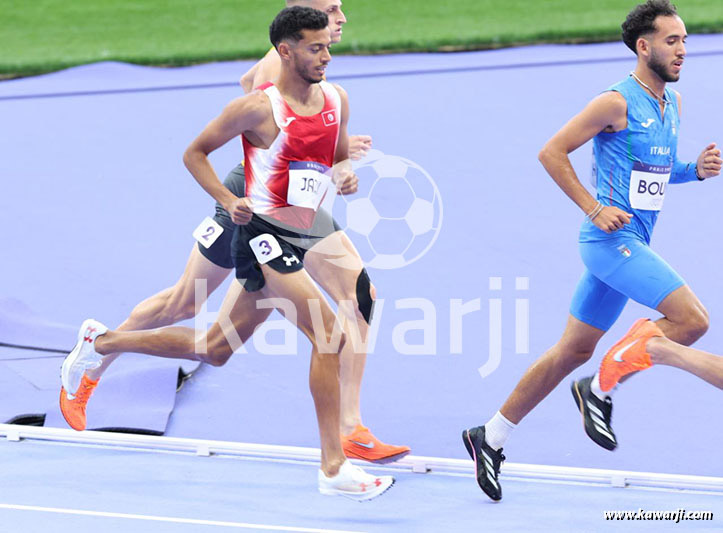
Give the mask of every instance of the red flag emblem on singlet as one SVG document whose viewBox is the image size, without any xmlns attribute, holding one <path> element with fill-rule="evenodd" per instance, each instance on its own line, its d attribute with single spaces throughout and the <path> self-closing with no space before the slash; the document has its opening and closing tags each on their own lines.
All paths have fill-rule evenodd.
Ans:
<svg viewBox="0 0 723 533">
<path fill-rule="evenodd" d="M 323 120 L 325 126 L 331 126 L 337 123 L 337 119 L 336 112 L 333 110 L 329 110 L 331 111 L 327 111 L 323 112 L 322 116 Z"/>
</svg>

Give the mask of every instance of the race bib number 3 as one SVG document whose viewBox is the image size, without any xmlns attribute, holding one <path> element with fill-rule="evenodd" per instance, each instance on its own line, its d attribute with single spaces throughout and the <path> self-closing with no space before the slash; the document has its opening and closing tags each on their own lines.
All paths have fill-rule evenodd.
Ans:
<svg viewBox="0 0 723 533">
<path fill-rule="evenodd" d="M 669 181 L 671 172 L 671 165 L 659 166 L 651 165 L 639 162 L 635 162 L 631 174 L 629 196 L 630 204 L 633 209 L 657 211 L 661 210 L 664 200 L 665 190 Z"/>
<path fill-rule="evenodd" d="M 259 264 L 265 264 L 273 259 L 282 255 L 282 250 L 276 238 L 270 234 L 266 233 L 249 240 L 249 244 Z"/>
<path fill-rule="evenodd" d="M 194 231 L 192 235 L 203 247 L 208 248 L 218 239 L 225 229 L 210 217 L 206 217 L 198 227 Z"/>
<path fill-rule="evenodd" d="M 289 163 L 289 182 L 287 194 L 287 201 L 290 205 L 312 209 L 316 211 L 321 203 L 331 183 L 331 178 L 327 173 L 329 169 L 324 165 L 319 163 L 306 161 L 301 162 L 296 161 Z"/>
</svg>

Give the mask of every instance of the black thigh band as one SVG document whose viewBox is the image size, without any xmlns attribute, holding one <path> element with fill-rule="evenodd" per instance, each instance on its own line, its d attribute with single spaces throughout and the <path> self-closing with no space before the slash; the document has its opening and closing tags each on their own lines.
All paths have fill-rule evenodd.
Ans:
<svg viewBox="0 0 723 533">
<path fill-rule="evenodd" d="M 366 322 L 370 325 L 373 316 L 374 306 L 374 301 L 371 296 L 371 290 L 370 279 L 365 268 L 363 268 L 360 273 L 357 280 L 356 289 L 358 308 Z"/>
</svg>

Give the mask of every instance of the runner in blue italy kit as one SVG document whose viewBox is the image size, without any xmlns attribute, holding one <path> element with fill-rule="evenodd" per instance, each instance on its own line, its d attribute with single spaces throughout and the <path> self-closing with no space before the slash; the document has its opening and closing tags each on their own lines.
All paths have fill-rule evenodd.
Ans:
<svg viewBox="0 0 723 533">
<path fill-rule="evenodd" d="M 694 164 L 677 161 L 677 137 L 679 126 L 678 104 L 676 94 L 669 88 L 665 89 L 664 115 L 661 115 L 660 104 L 635 79 L 632 74 L 609 89 L 623 96 L 627 109 L 627 128 L 614 132 L 601 132 L 593 138 L 594 168 L 597 187 L 597 200 L 604 206 L 614 206 L 633 215 L 628 223 L 616 232 L 608 233 L 597 227 L 588 216 L 583 223 L 580 233 L 580 252 L 586 268 L 572 301 L 571 314 L 581 321 L 604 331 L 608 330 L 617 319 L 629 297 L 655 310 L 667 295 L 686 283 L 662 258 L 649 248 L 650 239 L 663 203 L 668 184 L 697 180 Z"/>
<path fill-rule="evenodd" d="M 572 383 L 572 394 L 581 413 L 585 432 L 597 444 L 611 451 L 618 445 L 611 427 L 612 401 L 608 392 L 621 377 L 656 364 L 675 366 L 723 389 L 723 358 L 687 347 L 703 335 L 708 327 L 708 313 L 684 280 L 648 245 L 670 183 L 696 182 L 719 175 L 721 167 L 720 151 L 713 142 L 704 148 L 696 162 L 680 162 L 677 155 L 681 100 L 665 83 L 678 81 L 685 56 L 686 27 L 668 0 L 649 0 L 631 11 L 623 24 L 623 41 L 637 56 L 637 65 L 632 74 L 595 98 L 548 141 L 538 157 L 548 173 L 568 197 L 587 215 L 580 232 L 579 247 L 586 269 L 576 288 L 563 337 L 528 369 L 498 412 L 484 425 L 463 431 L 463 443 L 475 462 L 478 485 L 493 500 L 501 500 L 502 493 L 498 477 L 503 460 L 502 447 L 518 423 L 576 368 L 589 360 L 605 331 L 616 321 L 629 297 L 663 314 L 655 323 L 643 318 L 605 355 L 599 374 Z M 593 138 L 596 190 L 595 197 L 580 183 L 568 155 Z"/>
</svg>

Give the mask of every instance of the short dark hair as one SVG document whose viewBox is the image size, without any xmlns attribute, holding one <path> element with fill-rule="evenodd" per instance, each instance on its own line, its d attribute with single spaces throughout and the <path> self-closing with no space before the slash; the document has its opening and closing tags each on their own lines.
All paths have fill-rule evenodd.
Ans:
<svg viewBox="0 0 723 533">
<path fill-rule="evenodd" d="M 637 55 L 636 44 L 640 36 L 655 32 L 657 29 L 654 22 L 658 16 L 677 16 L 677 9 L 675 5 L 671 4 L 669 0 L 647 0 L 645 4 L 640 4 L 633 9 L 622 24 L 622 36 L 624 43 Z"/>
<path fill-rule="evenodd" d="M 288 39 L 298 42 L 303 38 L 301 32 L 304 30 L 320 30 L 328 27 L 328 16 L 323 12 L 309 7 L 293 6 L 295 7 L 286 8 L 279 12 L 270 26 L 269 31 L 269 36 L 272 44 L 276 49 L 281 41 Z"/>
</svg>

